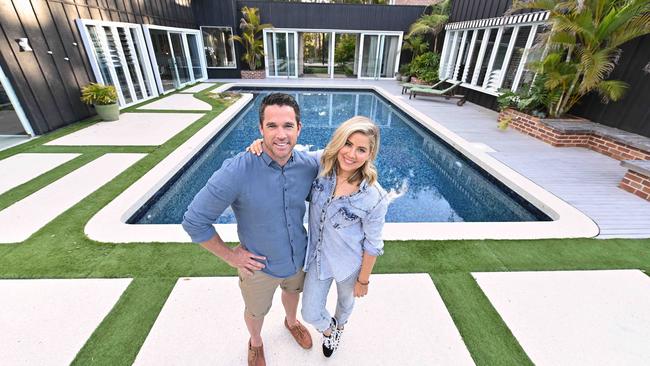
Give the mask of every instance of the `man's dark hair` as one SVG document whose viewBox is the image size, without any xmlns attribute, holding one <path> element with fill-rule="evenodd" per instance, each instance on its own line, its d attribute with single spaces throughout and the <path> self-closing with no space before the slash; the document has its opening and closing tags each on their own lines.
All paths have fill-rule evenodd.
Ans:
<svg viewBox="0 0 650 366">
<path fill-rule="evenodd" d="M 262 101 L 259 111 L 259 117 L 260 125 L 262 125 L 264 116 L 264 111 L 266 107 L 271 105 L 284 106 L 289 106 L 294 110 L 297 122 L 300 123 L 300 109 L 295 99 L 290 95 L 283 93 L 273 93 L 266 96 Z"/>
</svg>

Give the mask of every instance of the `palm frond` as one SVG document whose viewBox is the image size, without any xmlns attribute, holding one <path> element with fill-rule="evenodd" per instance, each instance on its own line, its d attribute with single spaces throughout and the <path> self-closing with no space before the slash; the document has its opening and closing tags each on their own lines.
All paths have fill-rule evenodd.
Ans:
<svg viewBox="0 0 650 366">
<path fill-rule="evenodd" d="M 606 80 L 599 82 L 595 89 L 601 97 L 602 103 L 607 103 L 610 101 L 617 101 L 621 99 L 625 94 L 629 86 L 628 84 L 622 81 L 616 80 Z"/>
</svg>

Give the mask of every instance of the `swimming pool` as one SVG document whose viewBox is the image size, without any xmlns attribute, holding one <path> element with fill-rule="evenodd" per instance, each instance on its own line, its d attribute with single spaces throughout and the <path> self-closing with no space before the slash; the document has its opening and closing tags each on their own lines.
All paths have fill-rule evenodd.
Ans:
<svg viewBox="0 0 650 366">
<path fill-rule="evenodd" d="M 387 222 L 382 233 L 385 240 L 508 239 L 530 239 L 592 237 L 598 234 L 599 229 L 589 217 L 496 159 L 482 147 L 467 141 L 419 110 L 398 93 L 392 94 L 382 87 L 366 81 L 337 81 L 335 88 L 330 84 L 316 80 L 293 82 L 268 80 L 264 81 L 246 81 L 221 85 L 215 92 L 247 88 L 241 99 L 221 113 L 94 215 L 86 225 L 84 231 L 93 240 L 116 243 L 149 242 L 190 242 L 189 238 L 180 225 L 175 223 L 143 224 L 132 224 L 132 218 L 143 218 L 143 212 L 173 184 L 208 147 L 213 140 L 224 139 L 236 125 L 230 122 L 244 115 L 254 99 L 253 87 L 302 89 L 321 101 L 314 104 L 314 110 L 304 110 L 303 117 L 305 124 L 312 116 L 325 114 L 328 118 L 312 128 L 323 130 L 323 142 L 329 138 L 329 110 L 333 119 L 346 108 L 323 109 L 334 97 L 319 95 L 326 91 L 375 94 L 378 103 L 387 101 L 391 127 L 396 131 L 414 127 L 415 134 L 421 136 L 417 146 L 411 147 L 403 142 L 400 136 L 390 139 L 384 137 L 380 157 L 396 154 L 400 147 L 419 149 L 419 153 L 438 165 L 433 167 L 433 171 L 444 172 L 438 179 L 455 183 L 487 180 L 497 184 L 491 185 L 468 184 L 459 194 L 480 197 L 479 202 L 495 187 L 520 206 L 512 211 L 524 209 L 522 221 L 437 221 Z M 408 197 L 426 196 L 429 192 L 426 188 L 418 189 L 417 180 L 426 174 L 402 169 L 407 163 L 418 157 L 400 159 L 393 171 L 402 171 L 400 178 L 382 182 L 386 187 L 400 186 L 406 174 L 410 185 L 405 202 L 411 202 Z M 224 241 L 238 242 L 236 223 L 216 223 L 215 227 Z M 430 213 L 419 211 L 417 215 L 408 210 L 415 210 L 406 204 L 401 209 L 421 221 Z M 451 206 L 457 215 L 471 210 L 462 205 Z M 375 107 L 371 110 L 380 116 L 385 113 L 386 107 Z M 467 165 L 480 168 L 478 174 L 462 168 Z M 446 150 L 452 150 L 461 154 L 449 159 Z M 357 106 L 355 97 L 355 114 L 364 109 L 361 104 Z M 404 117 L 404 124 L 398 130 L 399 123 L 393 120 Z M 242 139 L 243 146 L 250 141 L 250 136 Z M 386 171 L 384 178 L 398 176 Z M 307 143 L 306 135 L 301 135 L 300 142 Z M 235 146 L 230 153 L 234 154 L 241 150 Z M 431 140 L 440 140 L 443 144 L 433 144 Z M 255 120 L 253 130 L 257 131 L 257 118 Z M 432 197 L 445 193 L 437 191 Z M 433 204 L 431 210 L 438 210 Z"/>
<path fill-rule="evenodd" d="M 241 152 L 255 139 L 259 137 L 259 106 L 263 97 L 272 92 L 284 92 L 294 96 L 301 108 L 302 128 L 298 142 L 314 149 L 323 149 L 338 125 L 354 115 L 368 116 L 380 127 L 382 140 L 377 162 L 380 184 L 386 189 L 403 193 L 390 205 L 386 218 L 386 222 L 491 222 L 546 221 L 549 217 L 419 124 L 372 90 L 334 90 L 238 88 L 230 90 L 254 94 L 253 102 L 235 118 L 132 217 L 128 223 L 141 224 L 179 224 L 187 207 L 195 195 L 225 160 Z M 235 217 L 229 208 L 216 222 L 222 224 L 235 223 Z"/>
</svg>

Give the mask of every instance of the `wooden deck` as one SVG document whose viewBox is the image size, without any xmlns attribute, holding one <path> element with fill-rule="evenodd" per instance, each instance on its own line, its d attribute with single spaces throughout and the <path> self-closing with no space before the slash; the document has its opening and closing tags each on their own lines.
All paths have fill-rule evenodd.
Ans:
<svg viewBox="0 0 650 366">
<path fill-rule="evenodd" d="M 599 238 L 650 238 L 650 203 L 616 187 L 627 170 L 616 160 L 584 148 L 556 148 L 522 133 L 512 130 L 501 131 L 496 126 L 497 112 L 479 106 L 468 102 L 462 107 L 457 107 L 454 100 L 447 101 L 441 98 L 429 98 L 425 97 L 409 100 L 407 95 L 402 95 L 398 81 L 334 80 L 297 79 L 287 82 L 287 86 L 294 83 L 319 84 L 330 86 L 342 84 L 376 85 L 395 95 L 470 142 L 485 144 L 495 150 L 491 155 L 518 172 L 588 215 L 600 228 Z M 284 79 L 266 79 L 264 82 L 277 84 Z"/>
</svg>

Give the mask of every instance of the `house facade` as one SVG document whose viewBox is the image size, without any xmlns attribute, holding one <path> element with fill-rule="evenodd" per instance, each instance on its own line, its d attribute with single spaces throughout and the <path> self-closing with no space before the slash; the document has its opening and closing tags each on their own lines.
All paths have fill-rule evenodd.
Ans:
<svg viewBox="0 0 650 366">
<path fill-rule="evenodd" d="M 46 0 L 42 1 L 8 0 L 0 3 L 0 78 L 0 134 L 41 134 L 93 115 L 93 110 L 79 101 L 80 88 L 92 81 L 115 85 L 121 107 L 127 107 L 206 78 L 240 78 L 240 71 L 249 68 L 241 62 L 241 46 L 229 37 L 238 33 L 242 7 L 258 8 L 263 23 L 272 24 L 263 33 L 265 56 L 262 70 L 267 78 L 289 79 L 303 77 L 377 79 L 393 79 L 404 59 L 401 51 L 403 38 L 409 27 L 425 10 L 421 1 L 389 1 L 387 5 L 375 5 L 257 0 L 117 0 L 97 1 Z M 450 20 L 440 41 L 441 57 L 439 77 L 462 82 L 462 92 L 473 102 L 496 110 L 496 96 L 501 88 L 516 89 L 535 77 L 525 65 L 540 54 L 534 47 L 537 35 L 544 31 L 548 14 L 534 12 L 509 16 L 503 16 L 512 3 L 506 0 L 454 0 L 452 6 Z M 624 45 L 618 65 L 611 76 L 631 84 L 627 96 L 621 101 L 605 105 L 595 96 L 587 98 L 572 112 L 591 120 L 650 137 L 650 114 L 644 98 L 650 90 L 650 68 L 647 56 L 650 52 L 650 39 L 646 36 Z"/>
</svg>

